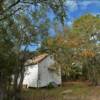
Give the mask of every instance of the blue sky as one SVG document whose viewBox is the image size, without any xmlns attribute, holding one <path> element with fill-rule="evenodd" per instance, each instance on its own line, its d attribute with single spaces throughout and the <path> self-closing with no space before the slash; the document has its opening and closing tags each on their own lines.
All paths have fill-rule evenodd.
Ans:
<svg viewBox="0 0 100 100">
<path fill-rule="evenodd" d="M 100 0 L 68 0 L 66 1 L 67 9 L 69 10 L 66 11 L 68 18 L 66 22 L 69 26 L 72 25 L 73 21 L 77 18 L 78 18 L 83 15 L 87 13 L 90 13 L 94 15 L 100 14 Z"/>
<path fill-rule="evenodd" d="M 70 26 L 71 26 L 75 19 L 79 18 L 79 17 L 88 13 L 90 13 L 94 15 L 100 14 L 100 0 L 66 0 L 65 5 L 67 6 L 66 15 L 67 13 L 67 18 L 65 22 L 65 25 Z M 53 21 L 54 15 L 52 11 L 49 11 L 48 14 L 49 19 L 52 21 Z M 55 35 L 55 31 L 52 29 L 53 25 L 52 25 L 49 31 L 49 32 L 51 36 L 54 35 Z"/>
<path fill-rule="evenodd" d="M 65 22 L 66 25 L 71 26 L 74 21 L 74 20 L 87 13 L 90 13 L 94 15 L 100 14 L 100 0 L 67 0 L 65 3 L 65 4 L 67 7 L 66 14 L 67 12 L 67 18 Z M 52 11 L 51 11 L 47 13 L 49 18 L 51 21 L 52 23 L 53 21 L 54 15 Z M 51 28 L 49 30 L 50 35 L 55 35 L 55 32 L 52 27 L 53 27 L 53 24 L 51 24 Z M 37 46 L 29 46 L 29 50 L 32 51 L 36 50 L 37 48 Z M 60 25 L 59 23 L 59 27 L 62 27 Z"/>
</svg>

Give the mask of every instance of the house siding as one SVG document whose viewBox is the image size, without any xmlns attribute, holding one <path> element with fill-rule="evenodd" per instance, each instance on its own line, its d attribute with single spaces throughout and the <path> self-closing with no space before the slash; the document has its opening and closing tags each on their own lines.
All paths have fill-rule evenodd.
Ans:
<svg viewBox="0 0 100 100">
<path fill-rule="evenodd" d="M 23 83 L 23 85 L 27 85 L 27 87 L 43 87 L 47 86 L 50 82 L 54 82 L 59 85 L 59 83 L 60 85 L 62 81 L 61 80 L 61 72 L 60 68 L 58 72 L 57 72 L 49 70 L 48 68 L 50 68 L 50 66 L 54 64 L 54 60 L 55 59 L 51 58 L 51 56 L 47 56 L 47 57 L 37 64 L 28 66 L 26 71 Z"/>
<path fill-rule="evenodd" d="M 27 85 L 27 87 L 37 87 L 38 73 L 38 64 L 34 65 L 28 66 L 28 68 L 25 74 L 24 81 L 23 80 L 23 85 Z"/>
<path fill-rule="evenodd" d="M 39 66 L 39 75 L 38 82 L 38 86 L 41 87 L 47 86 L 50 82 L 55 82 L 57 84 L 61 84 L 61 74 L 60 71 L 61 73 L 60 69 L 58 73 L 54 72 L 56 71 L 51 71 L 47 69 L 50 67 L 53 63 L 54 65 L 54 61 L 52 57 L 51 59 L 51 56 L 46 57 L 43 61 L 40 62 L 38 68 Z"/>
</svg>

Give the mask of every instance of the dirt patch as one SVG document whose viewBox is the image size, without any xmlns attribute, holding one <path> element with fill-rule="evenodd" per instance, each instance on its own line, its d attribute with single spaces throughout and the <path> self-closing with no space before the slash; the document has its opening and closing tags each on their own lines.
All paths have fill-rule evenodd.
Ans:
<svg viewBox="0 0 100 100">
<path fill-rule="evenodd" d="M 44 89 L 46 88 L 40 89 L 30 89 L 23 91 L 23 100 L 100 100 L 100 86 L 94 87 L 96 86 L 91 86 L 87 85 L 90 83 L 86 82 L 66 82 L 60 87 L 59 87 L 51 89 Z"/>
</svg>

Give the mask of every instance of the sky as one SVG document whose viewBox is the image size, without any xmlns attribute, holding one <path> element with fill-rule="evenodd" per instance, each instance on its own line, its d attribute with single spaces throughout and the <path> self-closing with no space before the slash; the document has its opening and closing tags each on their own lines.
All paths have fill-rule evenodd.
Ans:
<svg viewBox="0 0 100 100">
<path fill-rule="evenodd" d="M 65 5 L 66 6 L 67 6 L 66 12 L 67 16 L 67 19 L 65 21 L 65 25 L 70 26 L 71 27 L 74 21 L 75 20 L 81 16 L 86 14 L 89 13 L 93 14 L 94 15 L 100 14 L 100 0 L 66 0 Z M 48 11 L 48 16 L 51 21 L 53 21 L 54 15 L 52 11 L 50 11 L 49 13 Z M 51 36 L 55 35 L 55 31 L 52 29 L 52 26 L 49 31 L 49 32 Z M 61 25 L 60 28 L 61 30 Z"/>
<path fill-rule="evenodd" d="M 86 14 L 89 13 L 95 15 L 100 14 L 100 0 L 67 0 L 65 3 L 66 7 L 67 5 L 66 15 L 67 13 L 67 18 L 65 22 L 65 25 L 69 26 L 73 26 L 72 25 L 74 21 L 75 20 L 81 16 Z M 52 22 L 54 17 L 54 16 L 52 12 L 50 13 L 48 13 L 48 15 Z M 31 46 L 33 47 L 29 47 L 30 51 L 34 51 L 39 47 L 35 46 Z M 50 35 L 54 35 L 55 33 L 55 32 L 51 27 L 49 30 L 49 33 L 53 33 Z"/>
<path fill-rule="evenodd" d="M 67 9 L 69 10 L 66 11 L 68 18 L 65 23 L 70 26 L 71 26 L 74 20 L 87 13 L 90 13 L 94 15 L 100 14 L 100 0 L 68 0 L 66 1 Z"/>
</svg>

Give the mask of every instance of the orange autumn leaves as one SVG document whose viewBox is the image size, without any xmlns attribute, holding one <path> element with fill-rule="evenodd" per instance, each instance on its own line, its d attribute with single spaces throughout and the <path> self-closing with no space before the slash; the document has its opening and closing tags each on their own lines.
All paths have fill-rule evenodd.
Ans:
<svg viewBox="0 0 100 100">
<path fill-rule="evenodd" d="M 47 40 L 47 44 L 48 46 L 52 46 L 54 44 L 59 46 L 63 46 L 62 45 L 66 47 L 75 48 L 79 47 L 83 42 L 81 38 L 75 37 L 65 37 L 61 35 L 59 35 L 55 38 L 48 38 Z"/>
<path fill-rule="evenodd" d="M 69 49 L 73 48 L 77 48 L 76 49 L 82 48 L 80 47 L 85 43 L 84 39 L 83 39 L 79 37 L 70 36 L 68 37 L 67 38 L 60 35 L 58 35 L 55 39 L 49 38 L 47 41 L 47 43 L 48 47 L 52 48 L 52 46 L 63 47 L 63 46 L 67 48 L 71 48 Z M 81 57 L 94 57 L 96 55 L 94 51 L 90 49 L 86 48 L 88 49 L 83 48 L 83 50 L 79 52 L 78 52 Z"/>
<path fill-rule="evenodd" d="M 70 36 L 70 38 L 69 36 L 67 40 L 69 41 L 67 43 L 68 47 L 75 48 L 77 48 L 81 46 L 81 44 L 85 43 L 84 42 L 84 39 L 80 37 L 72 36 Z"/>
<path fill-rule="evenodd" d="M 83 57 L 95 57 L 96 54 L 95 53 L 93 50 L 88 49 L 83 51 L 79 54 Z"/>
<path fill-rule="evenodd" d="M 61 46 L 64 42 L 64 38 L 60 35 L 59 35 L 55 38 L 48 38 L 47 41 L 47 45 L 49 46 L 53 46 L 53 45 L 57 46 L 57 45 Z"/>
</svg>

